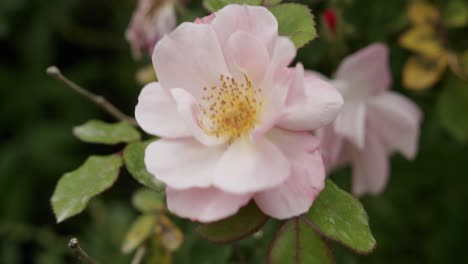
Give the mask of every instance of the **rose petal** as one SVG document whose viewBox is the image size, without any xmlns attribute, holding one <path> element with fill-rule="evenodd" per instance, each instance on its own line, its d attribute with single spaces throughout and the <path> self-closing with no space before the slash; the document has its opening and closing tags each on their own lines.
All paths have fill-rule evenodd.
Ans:
<svg viewBox="0 0 468 264">
<path fill-rule="evenodd" d="M 183 23 L 176 28 L 171 34 L 165 36 L 162 40 L 158 42 L 153 55 L 153 63 L 155 67 L 158 78 L 163 88 L 167 89 L 178 88 L 184 89 L 191 93 L 196 99 L 201 98 L 203 91 L 203 87 L 209 87 L 217 84 L 221 74 L 228 74 L 228 69 L 225 62 L 223 53 L 219 44 L 216 34 L 210 25 L 205 24 Z"/>
<path fill-rule="evenodd" d="M 217 33 L 221 46 L 225 46 L 230 36 L 237 31 L 244 31 L 258 38 L 269 51 L 273 50 L 274 43 L 278 36 L 278 24 L 276 19 L 270 11 L 264 7 L 255 6 L 239 5 L 232 4 L 225 7 L 217 12 L 215 17 L 211 23 L 212 26 Z"/>
<path fill-rule="evenodd" d="M 213 146 L 220 145 L 226 142 L 229 139 L 226 137 L 217 137 L 213 135 L 208 134 L 201 126 L 200 128 L 199 120 L 202 114 L 198 104 L 195 100 L 195 98 L 186 91 L 178 88 L 175 88 L 170 91 L 173 97 L 177 104 L 177 108 L 179 112 L 187 127 L 191 133 L 198 141 L 207 146 Z"/>
<path fill-rule="evenodd" d="M 227 193 L 212 187 L 210 188 L 195 188 L 184 190 L 177 190 L 170 188 L 166 188 L 167 202 L 168 209 L 173 213 L 179 216 L 188 218 L 194 221 L 205 222 L 210 222 L 215 221 L 234 215 L 240 208 L 248 203 L 251 198 L 251 194 L 247 194 L 239 195 Z"/>
<path fill-rule="evenodd" d="M 267 137 L 280 147 L 282 151 L 286 154 L 291 164 L 291 175 L 284 183 L 275 188 L 261 192 L 255 195 L 254 199 L 261 210 L 266 214 L 278 219 L 285 219 L 297 216 L 308 211 L 315 199 L 324 187 L 325 174 L 324 165 L 318 147 L 318 140 L 308 133 L 288 132 L 277 129 L 268 133 Z"/>
<path fill-rule="evenodd" d="M 318 130 L 317 131 L 317 136 L 320 140 L 321 144 L 321 152 L 323 159 L 325 167 L 327 171 L 331 171 L 341 165 L 339 162 L 340 157 L 343 150 L 343 137 L 337 135 L 334 130 L 333 123 Z"/>
<path fill-rule="evenodd" d="M 254 36 L 242 31 L 235 32 L 228 40 L 226 51 L 225 51 L 228 64 L 233 75 L 239 78 L 243 78 L 244 75 L 250 79 L 255 87 L 260 86 L 265 76 L 266 71 L 270 62 L 270 58 L 265 46 Z"/>
<path fill-rule="evenodd" d="M 387 149 L 380 138 L 374 133 L 367 133 L 366 137 L 365 148 L 362 150 L 357 149 L 349 144 L 349 153 L 353 168 L 353 177 L 352 188 L 355 195 L 360 196 L 366 193 L 377 194 L 383 191 L 387 183 L 389 174 L 388 153 Z"/>
<path fill-rule="evenodd" d="M 400 151 L 406 158 L 411 159 L 415 157 L 418 148 L 419 128 L 422 117 L 422 114 L 417 105 L 406 98 L 393 92 L 388 92 L 381 95 L 373 97 L 369 102 L 369 119 L 372 125 L 372 129 L 376 130 L 378 134 L 382 137 L 386 145 L 392 149 Z"/>
<path fill-rule="evenodd" d="M 295 80 L 292 84 L 290 90 L 288 97 L 287 105 L 279 122 L 278 126 L 291 130 L 313 130 L 322 127 L 331 122 L 337 117 L 343 104 L 343 99 L 340 93 L 328 82 L 314 76 L 309 76 L 305 79 L 302 65 L 298 64 L 295 71 L 296 75 Z"/>
<path fill-rule="evenodd" d="M 355 146 L 361 149 L 364 147 L 365 136 L 366 130 L 366 107 L 365 102 L 350 102 L 345 104 L 341 113 L 336 119 L 334 123 L 334 129 L 336 134 L 345 138 L 352 142 Z"/>
<path fill-rule="evenodd" d="M 163 182 L 172 188 L 179 189 L 183 189 L 195 187 L 206 187 L 210 186 L 212 182 L 214 169 L 224 150 L 222 147 L 212 147 L 208 148 L 193 139 L 179 139 L 175 140 L 161 139 L 147 146 L 145 154 L 145 163 L 147 170 L 159 180 Z"/>
<path fill-rule="evenodd" d="M 191 134 L 177 110 L 176 104 L 170 94 L 161 87 L 159 83 L 155 82 L 147 85 L 143 88 L 139 96 L 137 105 L 135 111 L 135 116 L 138 123 L 144 131 L 150 134 L 168 138 L 177 138 L 190 136 Z"/>
<path fill-rule="evenodd" d="M 383 44 L 373 44 L 351 55 L 344 59 L 335 75 L 335 79 L 339 80 L 343 80 L 349 83 L 350 91 L 346 91 L 358 97 L 371 95 L 380 93 L 388 89 L 391 82 L 391 76 L 388 65 L 388 48 Z M 349 97 L 344 94 L 345 99 Z"/>
<path fill-rule="evenodd" d="M 215 170 L 215 176 L 213 184 L 220 189 L 228 192 L 241 194 L 246 193 L 260 191 L 277 186 L 285 181 L 290 173 L 290 165 L 287 159 L 279 149 L 265 138 L 260 138 L 253 142 L 246 138 L 239 138 L 232 143 L 219 161 Z"/>
</svg>

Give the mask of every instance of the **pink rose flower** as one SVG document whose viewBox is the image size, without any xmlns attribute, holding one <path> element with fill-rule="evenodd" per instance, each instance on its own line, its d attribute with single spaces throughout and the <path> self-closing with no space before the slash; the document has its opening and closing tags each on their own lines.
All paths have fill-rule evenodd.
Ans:
<svg viewBox="0 0 468 264">
<path fill-rule="evenodd" d="M 126 37 L 131 46 L 132 51 L 134 58 L 140 58 L 144 55 L 152 56 L 151 55 L 156 44 L 164 35 L 171 32 L 176 26 L 177 21 L 174 4 L 176 0 L 139 0 L 138 4 L 126 33 Z"/>
<path fill-rule="evenodd" d="M 210 24 L 183 23 L 158 43 L 153 54 L 153 61 L 159 80 L 144 87 L 139 97 L 135 113 L 137 121 L 145 131 L 162 138 L 146 147 L 145 163 L 149 172 L 166 184 L 167 204 L 170 211 L 179 216 L 202 222 L 215 221 L 232 215 L 252 199 L 265 214 L 280 219 L 296 216 L 307 211 L 324 186 L 325 173 L 317 139 L 307 132 L 322 127 L 335 119 L 342 107 L 342 96 L 332 85 L 318 78 L 305 78 L 301 63 L 294 68 L 287 68 L 296 55 L 296 48 L 289 38 L 278 36 L 278 25 L 274 16 L 264 7 L 230 5 L 218 11 Z"/>
<path fill-rule="evenodd" d="M 353 170 L 352 190 L 355 195 L 362 195 L 366 193 L 376 194 L 382 192 L 388 180 L 389 172 L 389 155 L 394 151 L 398 151 L 410 160 L 415 157 L 418 145 L 419 130 L 422 114 L 418 107 L 408 99 L 394 92 L 388 90 L 391 83 L 391 77 L 388 65 L 388 48 L 382 44 L 373 44 L 345 58 L 339 67 L 332 82 L 341 93 L 344 99 L 343 109 L 338 118 L 330 125 L 318 131 L 318 135 L 321 139 L 322 150 L 327 168 L 332 169 L 351 162 Z M 316 77 L 317 73 L 306 73 L 310 76 Z"/>
</svg>

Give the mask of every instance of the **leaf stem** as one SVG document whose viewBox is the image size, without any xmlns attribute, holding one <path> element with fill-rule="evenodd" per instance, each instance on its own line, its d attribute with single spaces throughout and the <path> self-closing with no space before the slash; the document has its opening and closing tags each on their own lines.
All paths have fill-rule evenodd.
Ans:
<svg viewBox="0 0 468 264">
<path fill-rule="evenodd" d="M 74 238 L 73 238 L 69 241 L 68 246 L 73 252 L 77 257 L 80 260 L 85 264 L 97 264 L 97 262 L 90 257 L 79 245 L 79 243 L 78 239 Z"/>
<path fill-rule="evenodd" d="M 51 66 L 46 69 L 47 74 L 62 82 L 70 88 L 79 94 L 83 96 L 102 108 L 115 118 L 118 120 L 123 121 L 136 126 L 138 125 L 135 119 L 125 114 L 108 101 L 102 96 L 94 94 L 83 88 L 67 78 L 61 73 L 60 69 L 55 66 Z"/>
</svg>

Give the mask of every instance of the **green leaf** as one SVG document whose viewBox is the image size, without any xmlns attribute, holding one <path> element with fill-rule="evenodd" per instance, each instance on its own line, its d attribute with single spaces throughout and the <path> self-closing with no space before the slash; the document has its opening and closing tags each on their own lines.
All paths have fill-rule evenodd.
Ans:
<svg viewBox="0 0 468 264">
<path fill-rule="evenodd" d="M 264 0 L 264 5 L 267 6 L 271 6 L 279 4 L 284 0 Z"/>
<path fill-rule="evenodd" d="M 300 264 L 319 263 L 321 264 L 334 263 L 333 257 L 327 245 L 315 231 L 304 219 L 299 218 L 295 218 L 288 221 L 281 227 L 273 241 L 271 243 L 267 258 L 267 264 L 276 264 L 291 263 Z"/>
<path fill-rule="evenodd" d="M 451 0 L 449 1 L 448 1 L 443 11 L 443 21 L 446 26 L 451 27 L 463 27 L 467 25 L 468 23 L 468 3 L 464 0 Z"/>
<path fill-rule="evenodd" d="M 371 232 L 368 222 L 368 217 L 363 207 L 359 201 L 350 194 L 340 189 L 331 181 L 327 179 L 325 188 L 314 202 L 312 207 L 305 215 L 321 233 L 330 238 L 360 253 L 368 253 L 374 249 L 376 242 Z"/>
<path fill-rule="evenodd" d="M 152 214 L 153 215 L 144 215 L 137 218 L 127 233 L 126 238 L 125 238 L 121 249 L 123 253 L 127 254 L 133 251 L 145 241 L 153 232 L 155 227 L 156 221 L 156 215 Z"/>
<path fill-rule="evenodd" d="M 127 168 L 131 175 L 139 182 L 145 186 L 149 188 L 154 190 L 159 191 L 163 190 L 164 186 L 161 182 L 157 181 L 155 177 L 147 171 L 144 161 L 145 149 L 152 141 L 148 141 L 146 142 L 138 142 L 132 143 L 126 146 L 124 150 L 123 155 L 124 161 Z"/>
<path fill-rule="evenodd" d="M 240 209 L 236 215 L 219 221 L 207 224 L 203 224 L 197 227 L 197 232 L 204 238 L 210 241 L 218 243 L 229 243 L 246 237 L 256 232 L 265 224 L 268 219 L 268 217 L 261 212 L 255 204 L 252 202 Z"/>
<path fill-rule="evenodd" d="M 468 82 L 461 80 L 453 74 L 449 74 L 447 78 L 444 82 L 444 87 L 442 92 L 439 97 L 437 105 L 437 109 L 441 120 L 441 124 L 459 141 L 463 143 L 468 142 L 468 124 L 466 116 L 468 112 Z"/>
<path fill-rule="evenodd" d="M 279 34 L 290 37 L 293 42 L 298 49 L 303 46 L 312 40 L 317 37 L 317 34 L 315 26 L 314 18 L 311 12 L 307 6 L 299 4 L 291 3 L 285 3 L 268 8 L 275 16 L 277 18 L 279 26 Z"/>
<path fill-rule="evenodd" d="M 153 212 L 162 210 L 165 208 L 164 201 L 164 196 L 160 193 L 150 189 L 144 188 L 142 188 L 137 191 L 134 194 L 132 198 L 132 203 L 134 207 L 142 212 L 146 213 L 147 212 Z"/>
<path fill-rule="evenodd" d="M 121 157 L 117 155 L 110 155 L 108 156 L 90 156 L 81 167 L 74 171 L 64 174 L 58 183 L 51 199 L 52 206 L 58 222 L 60 222 L 83 211 L 91 198 L 111 187 L 116 180 L 122 163 Z"/>
<path fill-rule="evenodd" d="M 262 0 L 204 0 L 203 3 L 204 6 L 208 11 L 213 12 L 217 11 L 217 10 L 221 9 L 227 5 L 232 4 L 236 4 L 255 5 L 260 5 L 262 2 Z"/>
<path fill-rule="evenodd" d="M 136 141 L 140 139 L 140 133 L 131 125 L 125 122 L 121 122 L 113 124 L 106 123 L 102 121 L 98 120 L 90 120 L 84 124 L 76 127 L 73 129 L 73 133 L 76 137 L 85 142 L 92 143 L 109 144 L 109 145 L 121 143 L 126 143 Z"/>
</svg>

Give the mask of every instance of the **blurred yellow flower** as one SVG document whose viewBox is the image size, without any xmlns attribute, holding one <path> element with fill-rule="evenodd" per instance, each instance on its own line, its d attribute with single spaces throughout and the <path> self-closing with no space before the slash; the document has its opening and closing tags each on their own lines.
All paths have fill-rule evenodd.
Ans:
<svg viewBox="0 0 468 264">
<path fill-rule="evenodd" d="M 425 1 L 416 0 L 410 3 L 407 11 L 408 17 L 412 25 L 411 28 L 402 34 L 399 39 L 399 44 L 403 47 L 415 53 L 408 60 L 404 66 L 403 71 L 403 86 L 409 89 L 416 90 L 424 90 L 432 86 L 439 81 L 448 64 L 455 73 L 463 78 L 466 74 L 456 53 L 446 48 L 446 43 L 447 39 L 444 26 L 441 19 L 441 15 L 438 9 Z"/>
</svg>

